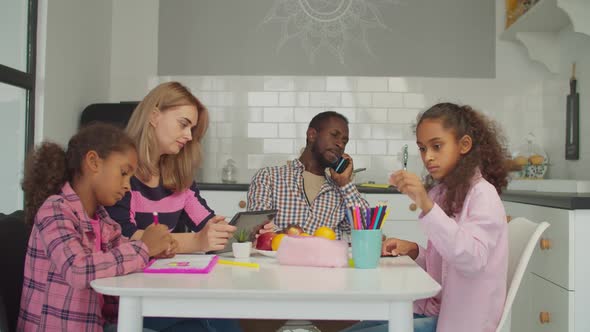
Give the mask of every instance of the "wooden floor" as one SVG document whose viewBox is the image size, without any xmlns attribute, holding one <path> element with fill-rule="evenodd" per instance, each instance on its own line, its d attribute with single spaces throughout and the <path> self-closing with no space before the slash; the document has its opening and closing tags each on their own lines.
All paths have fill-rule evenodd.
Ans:
<svg viewBox="0 0 590 332">
<path fill-rule="evenodd" d="M 285 320 L 253 320 L 241 319 L 240 323 L 244 332 L 274 332 L 285 324 Z M 321 332 L 338 332 L 352 325 L 358 321 L 313 321 L 313 324 L 320 329 Z"/>
</svg>

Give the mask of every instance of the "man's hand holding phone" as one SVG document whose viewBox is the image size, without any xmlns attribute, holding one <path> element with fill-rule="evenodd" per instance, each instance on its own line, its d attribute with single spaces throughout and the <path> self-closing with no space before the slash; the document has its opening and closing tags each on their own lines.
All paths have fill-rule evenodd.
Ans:
<svg viewBox="0 0 590 332">
<path fill-rule="evenodd" d="M 351 182 L 353 167 L 353 162 L 351 157 L 347 154 L 343 154 L 341 158 L 329 168 L 331 179 L 340 187 L 342 187 Z"/>
</svg>

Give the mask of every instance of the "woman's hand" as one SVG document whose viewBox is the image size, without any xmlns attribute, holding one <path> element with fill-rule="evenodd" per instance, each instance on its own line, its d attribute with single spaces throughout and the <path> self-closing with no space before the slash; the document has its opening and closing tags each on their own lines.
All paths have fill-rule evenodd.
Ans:
<svg viewBox="0 0 590 332">
<path fill-rule="evenodd" d="M 225 220 L 225 217 L 219 216 L 215 216 L 209 220 L 202 230 L 195 234 L 197 240 L 200 244 L 199 246 L 202 251 L 211 251 L 222 250 L 225 246 L 229 238 L 231 238 L 237 227 L 229 225 Z"/>
<path fill-rule="evenodd" d="M 397 188 L 401 193 L 405 194 L 416 203 L 416 204 L 426 215 L 431 210 L 434 204 L 428 195 L 424 186 L 420 178 L 416 174 L 401 170 L 390 175 L 389 183 Z"/>
<path fill-rule="evenodd" d="M 403 240 L 395 238 L 389 238 L 384 240 L 382 244 L 382 256 L 398 256 L 398 255 L 411 257 L 414 261 L 418 256 L 419 252 L 419 248 L 417 244 L 413 242 Z"/>
</svg>

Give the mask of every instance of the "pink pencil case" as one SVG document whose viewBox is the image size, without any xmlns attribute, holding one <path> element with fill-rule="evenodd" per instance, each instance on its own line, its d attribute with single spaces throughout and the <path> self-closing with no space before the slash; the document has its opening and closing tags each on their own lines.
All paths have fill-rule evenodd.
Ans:
<svg viewBox="0 0 590 332">
<path fill-rule="evenodd" d="M 348 244 L 344 241 L 330 240 L 319 237 L 315 237 L 309 236 L 305 237 L 295 236 L 285 236 L 282 240 L 279 248 L 277 252 L 277 259 L 280 265 L 288 265 L 326 267 L 348 267 Z"/>
</svg>

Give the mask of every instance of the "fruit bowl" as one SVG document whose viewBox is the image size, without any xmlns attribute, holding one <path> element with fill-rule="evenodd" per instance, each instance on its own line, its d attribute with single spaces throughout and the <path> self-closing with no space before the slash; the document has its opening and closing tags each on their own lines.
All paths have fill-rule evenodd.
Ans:
<svg viewBox="0 0 590 332">
<path fill-rule="evenodd" d="M 528 165 L 525 170 L 526 178 L 541 179 L 544 177 L 547 170 L 548 165 L 545 163 L 546 164 L 534 165 Z"/>
<path fill-rule="evenodd" d="M 266 250 L 255 249 L 256 252 L 264 256 L 271 257 L 276 257 L 277 252 L 276 251 Z"/>
<path fill-rule="evenodd" d="M 548 156 L 542 147 L 535 143 L 536 139 L 532 133 L 528 133 L 526 140 L 527 142 L 514 151 L 512 157 L 512 163 L 515 167 L 515 170 L 518 169 L 513 175 L 514 178 L 531 179 L 543 179 L 548 169 L 549 161 Z"/>
</svg>

